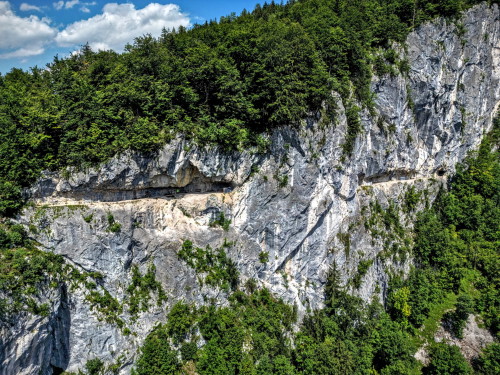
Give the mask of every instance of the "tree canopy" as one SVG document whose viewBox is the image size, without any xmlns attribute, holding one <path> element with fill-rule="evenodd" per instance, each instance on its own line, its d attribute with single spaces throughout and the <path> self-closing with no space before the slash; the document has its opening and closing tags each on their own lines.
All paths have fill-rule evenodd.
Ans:
<svg viewBox="0 0 500 375">
<path fill-rule="evenodd" d="M 182 374 L 191 371 L 201 374 L 309 374 L 313 375 L 362 374 L 406 375 L 419 374 L 473 374 L 498 374 L 498 342 L 490 344 L 479 357 L 468 364 L 457 346 L 433 340 L 438 325 L 442 324 L 458 338 L 470 313 L 479 316 L 498 340 L 500 308 L 499 285 L 500 168 L 499 147 L 500 116 L 496 118 L 493 132 L 485 138 L 479 150 L 471 154 L 450 181 L 450 191 L 443 190 L 431 206 L 419 213 L 413 235 L 408 227 L 404 229 L 407 236 L 414 236 L 413 254 L 415 265 L 406 279 L 392 275 L 385 307 L 375 300 L 370 303 L 352 295 L 342 283 L 335 263 L 330 267 L 325 286 L 325 308 L 306 313 L 298 331 L 291 328 L 298 322 L 293 307 L 274 297 L 265 289 L 257 290 L 251 280 L 229 297 L 230 307 L 207 306 L 198 308 L 181 303 L 172 308 L 166 324 L 151 333 L 144 345 L 136 367 L 137 374 Z M 414 358 L 415 351 L 426 343 L 430 363 L 425 367 Z M 445 298 L 453 302 L 443 310 L 441 303 Z M 391 206 L 386 211 L 397 209 Z"/>
<path fill-rule="evenodd" d="M 202 143 L 218 144 L 230 150 L 254 143 L 259 133 L 281 125 L 299 125 L 302 120 L 321 111 L 328 118 L 334 118 L 335 108 L 331 95 L 332 89 L 340 93 L 352 118 L 345 150 L 348 154 L 358 131 L 356 119 L 358 111 L 352 100 L 370 107 L 372 99 L 369 85 L 373 67 L 383 71 L 384 64 L 394 64 L 404 68 L 405 64 L 390 53 L 382 60 L 373 53 L 378 47 L 390 47 L 390 41 L 403 42 L 410 29 L 438 15 L 453 17 L 478 1 L 468 0 L 358 0 L 301 0 L 278 5 L 274 2 L 257 5 L 253 11 L 225 17 L 186 29 L 166 30 L 157 38 L 147 35 L 138 37 L 120 53 L 112 51 L 93 51 L 87 44 L 77 53 L 65 58 L 56 57 L 45 69 L 35 67 L 28 71 L 13 69 L 0 79 L 0 214 L 10 214 L 16 210 L 20 187 L 27 187 L 43 169 L 58 169 L 68 166 L 80 167 L 98 164 L 126 149 L 148 152 L 154 151 L 178 133 Z"/>
</svg>

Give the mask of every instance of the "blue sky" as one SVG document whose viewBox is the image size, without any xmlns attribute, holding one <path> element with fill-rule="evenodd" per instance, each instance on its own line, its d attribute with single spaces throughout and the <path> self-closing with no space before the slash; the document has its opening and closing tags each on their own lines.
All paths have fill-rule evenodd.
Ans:
<svg viewBox="0 0 500 375">
<path fill-rule="evenodd" d="M 132 0 L 127 1 L 117 0 L 66 0 L 38 1 L 34 0 L 18 1 L 0 1 L 0 73 L 4 74 L 14 67 L 26 69 L 36 65 L 42 68 L 56 56 L 65 57 L 87 42 L 95 49 L 113 49 L 120 52 L 127 42 L 132 42 L 135 37 L 148 33 L 158 37 L 163 27 L 188 26 L 227 15 L 233 12 L 239 14 L 243 9 L 252 10 L 259 1 L 251 0 L 186 0 L 158 1 Z"/>
</svg>

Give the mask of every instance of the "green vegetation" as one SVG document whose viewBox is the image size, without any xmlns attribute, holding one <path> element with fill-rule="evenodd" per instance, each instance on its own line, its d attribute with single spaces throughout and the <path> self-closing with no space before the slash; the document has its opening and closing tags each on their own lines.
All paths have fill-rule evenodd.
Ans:
<svg viewBox="0 0 500 375">
<path fill-rule="evenodd" d="M 72 266 L 65 264 L 63 257 L 52 253 L 39 250 L 33 240 L 29 239 L 27 234 L 22 225 L 12 223 L 6 220 L 0 222 L 0 326 L 11 323 L 16 314 L 22 311 L 28 311 L 36 315 L 47 316 L 51 311 L 51 306 L 39 301 L 44 298 L 44 289 L 58 289 L 64 283 L 71 287 L 78 287 L 85 284 L 87 278 L 94 279 L 100 275 L 89 273 L 82 273 Z"/>
<path fill-rule="evenodd" d="M 159 305 L 166 300 L 166 296 L 160 284 L 155 278 L 155 268 L 152 264 L 144 276 L 140 274 L 136 265 L 132 269 L 132 281 L 127 290 L 122 304 L 105 289 L 97 286 L 102 284 L 103 275 L 97 272 L 83 272 L 71 265 L 65 263 L 62 256 L 37 249 L 37 243 L 30 239 L 23 226 L 3 219 L 0 223 L 0 326 L 11 323 L 14 316 L 21 311 L 27 311 L 42 316 L 50 315 L 52 306 L 39 301 L 44 298 L 46 289 L 61 289 L 67 286 L 71 289 L 84 287 L 85 298 L 90 304 L 91 309 L 96 312 L 98 319 L 114 324 L 121 328 L 124 334 L 129 334 L 130 330 L 125 325 L 124 320 L 120 316 L 123 312 L 123 306 L 128 305 L 130 314 L 134 320 L 139 311 L 146 311 L 149 307 L 148 303 L 152 293 L 157 293 L 157 301 Z M 35 212 L 35 222 L 42 220 L 46 217 L 49 207 L 44 207 Z M 117 224 L 112 215 L 108 215 L 108 223 L 112 226 Z M 53 207 L 55 215 L 60 215 L 60 207 Z M 81 209 L 85 206 L 75 206 L 65 209 Z"/>
<path fill-rule="evenodd" d="M 335 118 L 335 106 L 331 94 L 332 90 L 340 93 L 347 112 L 348 126 L 344 148 L 345 155 L 351 154 L 360 126 L 359 105 L 372 108 L 370 82 L 373 69 L 379 74 L 394 72 L 393 66 L 405 71 L 405 60 L 401 60 L 390 46 L 393 41 L 402 42 L 412 28 L 437 16 L 455 17 L 478 0 L 361 0 L 355 3 L 345 0 L 293 0 L 281 5 L 272 2 L 257 6 L 253 11 L 221 18 L 189 29 L 167 30 L 157 39 L 147 35 L 138 38 L 120 54 L 112 51 L 92 51 L 87 45 L 78 53 L 66 58 L 56 57 L 45 69 L 36 67 L 26 72 L 16 68 L 0 77 L 0 215 L 12 215 L 22 207 L 21 188 L 29 186 L 43 169 L 56 170 L 70 166 L 83 167 L 99 164 L 127 148 L 149 154 L 180 132 L 196 142 L 221 145 L 228 149 L 240 149 L 255 144 L 262 153 L 267 150 L 266 140 L 258 134 L 284 124 L 299 125 L 308 116 L 319 113 L 330 122 Z"/>
<path fill-rule="evenodd" d="M 136 369 L 131 373 L 134 375 L 160 375 L 175 374 L 179 373 L 180 367 L 176 352 L 170 348 L 168 341 L 169 337 L 163 328 L 164 327 L 159 326 L 150 333 L 146 339 L 141 351 L 141 355 L 136 363 Z"/>
<path fill-rule="evenodd" d="M 192 333 L 193 329 L 193 325 L 195 321 L 196 317 L 196 311 L 193 307 L 181 302 L 177 302 L 172 308 L 168 316 L 167 323 L 165 327 L 167 332 L 169 336 L 173 338 L 174 343 L 178 344 L 185 340 L 188 334 Z"/>
<path fill-rule="evenodd" d="M 409 375 L 416 374 L 497 374 L 499 367 L 499 343 L 490 344 L 470 366 L 457 347 L 434 342 L 435 332 L 441 323 L 458 336 L 470 312 L 480 316 L 490 331 L 498 336 L 498 282 L 500 203 L 500 163 L 498 151 L 490 151 L 498 146 L 500 118 L 496 118 L 494 132 L 484 140 L 478 152 L 472 154 L 457 171 L 450 184 L 450 191 L 442 191 L 432 206 L 419 213 L 411 248 L 416 265 L 406 280 L 393 275 L 385 307 L 375 300 L 368 304 L 346 292 L 349 284 L 343 288 L 335 262 L 330 268 L 325 287 L 325 308 L 306 314 L 298 333 L 291 330 L 297 319 L 293 308 L 270 295 L 266 289 L 258 290 L 252 279 L 245 286 L 246 292 L 236 289 L 229 295 L 230 307 L 207 306 L 199 308 L 179 303 L 172 308 L 166 325 L 158 327 L 147 339 L 137 363 L 137 375 L 186 373 L 211 374 L 389 374 Z M 373 202 L 365 224 L 377 237 L 386 236 L 388 231 L 396 232 L 397 238 L 412 235 L 400 224 L 398 209 L 392 203 L 385 209 Z M 193 247 L 187 240 L 183 246 L 185 260 L 195 269 L 210 272 L 205 264 L 213 252 Z M 402 210 L 413 212 L 425 197 L 409 189 L 403 202 Z M 431 362 L 425 368 L 415 360 L 414 354 L 423 344 L 427 344 Z M 373 261 L 365 260 L 360 262 L 353 284 L 358 286 Z"/>
<path fill-rule="evenodd" d="M 500 344 L 495 342 L 488 345 L 483 351 L 480 357 L 474 361 L 474 367 L 477 373 L 481 374 L 490 375 L 494 375 L 500 373 Z"/>
<path fill-rule="evenodd" d="M 108 229 L 107 229 L 109 232 L 116 233 L 121 231 L 121 225 L 119 222 L 115 221 L 114 216 L 110 213 L 108 213 L 107 217 L 108 225 Z"/>
<path fill-rule="evenodd" d="M 350 296 L 336 285 L 338 275 L 332 270 L 327 289 L 327 307 L 306 317 L 300 332 L 293 335 L 292 327 L 296 320 L 295 309 L 272 296 L 266 289 L 245 293 L 236 290 L 230 297 L 230 307 L 209 306 L 198 309 L 180 303 L 174 307 L 166 325 L 158 327 L 148 338 L 142 349 L 142 354 L 137 363 L 137 374 L 178 374 L 189 361 L 199 374 L 337 374 L 364 374 L 376 369 L 406 368 L 405 374 L 418 367 L 412 355 L 414 350 L 406 332 L 396 323 L 392 322 L 379 304 L 365 305 L 360 299 Z M 199 348 L 195 345 L 199 340 L 198 333 L 206 344 Z M 179 346 L 182 354 L 180 363 L 177 355 Z M 175 347 L 170 344 L 172 338 Z M 294 345 L 290 344 L 293 336 Z"/>
<path fill-rule="evenodd" d="M 210 226 L 213 227 L 218 226 L 222 227 L 225 231 L 228 231 L 231 223 L 231 220 L 226 218 L 224 212 L 221 211 L 216 219 L 215 219 L 210 222 Z"/>
<path fill-rule="evenodd" d="M 389 258 L 393 261 L 402 261 L 406 260 L 411 248 L 412 243 L 411 239 L 401 221 L 400 214 L 400 207 L 395 203 L 391 201 L 384 209 L 377 200 L 370 202 L 368 215 L 364 219 L 364 228 L 371 233 L 373 246 L 377 240 L 383 245 L 383 251 L 378 254 L 379 259 L 385 260 Z M 405 202 L 405 204 L 402 208 L 403 212 L 410 213 L 407 209 L 409 203 Z M 363 212 L 367 214 L 367 207 Z"/>
<path fill-rule="evenodd" d="M 35 243 L 29 239 L 22 226 L 6 221 L 0 224 L 0 325 L 9 324 L 14 316 L 21 311 L 28 311 L 34 314 L 45 316 L 50 314 L 52 308 L 48 304 L 39 302 L 44 295 L 44 289 L 60 289 L 64 284 L 74 288 L 85 287 L 87 292 L 86 298 L 90 303 L 91 308 L 97 312 L 99 318 L 111 323 L 116 323 L 119 327 L 123 327 L 124 323 L 118 316 L 121 312 L 121 305 L 105 290 L 99 291 L 94 281 L 103 278 L 100 274 L 93 272 L 81 272 L 74 267 L 65 263 L 62 256 L 38 250 Z"/>
<path fill-rule="evenodd" d="M 109 293 L 106 289 L 98 290 L 96 284 L 88 283 L 86 287 L 90 290 L 85 299 L 90 303 L 91 309 L 97 312 L 98 319 L 103 320 L 110 324 L 114 324 L 122 329 L 122 334 L 130 334 L 131 332 L 129 328 L 125 326 L 125 322 L 121 316 L 124 310 L 124 307 L 128 306 L 128 312 L 133 322 L 137 319 L 139 313 L 148 311 L 152 293 L 157 295 L 157 304 L 159 308 L 167 299 L 166 295 L 160 283 L 156 279 L 156 269 L 154 265 L 150 265 L 146 273 L 142 276 L 137 265 L 134 265 L 131 270 L 132 274 L 132 278 L 131 282 L 127 288 L 126 293 L 121 303 Z"/>
<path fill-rule="evenodd" d="M 23 200 L 21 194 L 21 187 L 14 182 L 2 180 L 1 178 L 0 183 L 0 216 L 5 216 L 10 217 L 20 209 L 23 205 Z"/>
<path fill-rule="evenodd" d="M 422 370 L 425 375 L 439 375 L 443 374 L 466 375 L 472 374 L 472 369 L 470 366 L 461 354 L 458 347 L 453 345 L 449 345 L 445 343 L 434 343 L 430 350 L 430 355 L 431 361 L 429 365 Z"/>
<path fill-rule="evenodd" d="M 224 291 L 235 290 L 238 285 L 238 281 L 239 273 L 235 264 L 226 254 L 225 249 L 231 247 L 232 243 L 225 241 L 221 247 L 214 249 L 207 245 L 205 249 L 194 246 L 190 240 L 185 240 L 178 254 L 179 259 L 184 261 L 197 272 L 205 275 L 204 280 L 208 285 L 221 287 Z"/>
<path fill-rule="evenodd" d="M 371 266 L 373 263 L 373 259 L 368 259 L 370 260 L 361 260 L 358 265 L 357 272 L 353 278 L 352 281 L 354 288 L 359 289 L 361 286 L 362 279 L 366 274 L 368 270 Z"/>
<path fill-rule="evenodd" d="M 451 181 L 451 192 L 442 191 L 431 208 L 422 212 L 419 216 L 415 226 L 416 237 L 413 252 L 417 262 L 417 268 L 411 272 L 409 279 L 405 283 L 411 291 L 410 305 L 412 310 L 411 323 L 417 327 L 421 325 L 431 307 L 448 293 L 453 293 L 458 296 L 456 310 L 446 315 L 451 322 L 453 332 L 459 336 L 464 322 L 471 311 L 481 314 L 486 326 L 497 336 L 500 328 L 499 311 L 500 307 L 498 270 L 499 266 L 499 235 L 498 228 L 500 221 L 500 166 L 498 152 L 491 152 L 492 147 L 498 145 L 500 120 L 497 116 L 493 133 L 484 140 L 479 150 L 462 165 L 457 167 L 457 172 Z"/>
<path fill-rule="evenodd" d="M 91 223 L 93 219 L 93 214 L 90 214 L 86 216 L 83 216 L 84 221 L 87 223 Z"/>
<path fill-rule="evenodd" d="M 471 297 L 467 294 L 463 294 L 458 297 L 455 307 L 455 310 L 447 312 L 443 318 L 446 325 L 448 325 L 448 329 L 458 338 L 463 338 L 463 330 L 465 327 L 468 318 L 470 314 L 474 313 L 473 305 L 473 301 Z"/>
<path fill-rule="evenodd" d="M 345 142 L 342 147 L 344 155 L 350 155 L 354 148 L 354 143 L 358 134 L 361 130 L 361 123 L 359 115 L 360 108 L 349 101 L 346 106 L 347 131 Z"/>
<path fill-rule="evenodd" d="M 289 176 L 286 174 L 282 174 L 284 175 L 276 175 L 276 178 L 278 182 L 278 187 L 281 188 L 285 188 L 288 184 Z"/>
<path fill-rule="evenodd" d="M 269 260 L 269 253 L 265 251 L 263 251 L 259 253 L 259 261 L 264 264 L 268 262 Z"/>
<path fill-rule="evenodd" d="M 85 364 L 85 368 L 88 375 L 99 375 L 104 368 L 104 364 L 99 358 L 95 358 L 95 359 L 90 360 Z"/>
<path fill-rule="evenodd" d="M 407 190 L 404 195 L 404 211 L 407 213 L 414 212 L 417 206 L 420 201 L 421 196 L 421 192 L 418 192 L 412 184 Z"/>
<path fill-rule="evenodd" d="M 123 313 L 123 308 L 121 304 L 104 288 L 101 294 L 98 290 L 92 290 L 87 294 L 86 299 L 90 304 L 91 309 L 97 312 L 98 320 L 103 320 L 110 324 L 116 324 L 120 328 L 124 328 L 125 322 L 118 316 Z"/>
<path fill-rule="evenodd" d="M 22 189 L 31 185 L 44 169 L 83 168 L 96 165 L 127 149 L 150 154 L 180 133 L 198 144 L 217 144 L 230 151 L 254 145 L 259 152 L 268 152 L 269 140 L 262 134 L 282 125 L 301 126 L 305 118 L 321 116 L 320 123 L 335 121 L 336 105 L 330 93 L 339 92 L 348 118 L 342 157 L 350 157 L 361 129 L 360 113 L 373 110 L 373 95 L 369 88 L 373 71 L 380 75 L 409 71 L 408 63 L 394 52 L 392 42 L 402 43 L 410 29 L 436 16 L 455 17 L 478 0 L 295 0 L 279 6 L 275 2 L 188 29 L 165 30 L 159 38 L 140 36 L 121 55 L 112 51 L 93 52 L 88 46 L 68 58 L 56 58 L 46 69 L 34 68 L 27 72 L 17 69 L 0 76 L 0 324 L 9 324 L 16 313 L 26 310 L 45 317 L 52 307 L 40 302 L 43 289 L 83 285 L 88 289 L 86 299 L 99 318 L 130 333 L 122 318 L 125 305 L 133 319 L 148 308 L 152 292 L 158 294 L 158 304 L 166 298 L 151 266 L 143 277 L 136 266 L 132 268 L 132 280 L 122 303 L 91 280 L 102 276 L 81 272 L 63 262 L 63 257 L 39 250 L 22 227 L 7 221 L 23 207 Z M 186 373 L 188 368 L 199 374 L 414 374 L 471 373 L 471 369 L 455 347 L 433 343 L 433 333 L 443 318 L 458 337 L 470 312 L 480 315 L 486 327 L 498 338 L 500 327 L 499 279 L 500 169 L 498 152 L 490 152 L 498 143 L 500 118 L 495 119 L 495 130 L 457 172 L 450 184 L 450 191 L 442 191 L 432 206 L 418 214 L 413 240 L 401 222 L 399 208 L 392 202 L 386 208 L 373 201 L 364 225 L 375 240 L 384 242 L 383 256 L 412 254 L 416 264 L 407 279 L 392 276 L 386 307 L 375 301 L 368 304 L 348 294 L 333 263 L 325 287 L 325 308 L 307 314 L 298 332 L 292 328 L 297 319 L 295 309 L 249 281 L 246 292 L 239 290 L 237 265 L 226 254 L 229 242 L 216 249 L 196 247 L 186 240 L 177 255 L 203 277 L 203 282 L 228 292 L 229 307 L 211 305 L 197 308 L 179 302 L 170 310 L 167 324 L 158 326 L 146 339 L 135 368 L 138 375 Z M 473 364 L 479 374 L 498 374 L 498 343 L 493 343 Z M 430 344 L 431 364 L 422 370 L 412 355 L 423 341 Z M 418 193 L 409 190 L 404 197 L 404 213 L 414 213 L 421 199 Z M 358 288 L 372 261 L 361 261 L 352 284 Z M 103 364 L 97 359 L 87 362 L 86 371 L 95 375 L 103 371 Z M 122 226 L 108 213 L 108 231 L 118 233 Z M 230 223 L 223 213 L 212 223 L 228 230 Z M 280 188 L 288 186 L 288 175 L 275 176 Z M 349 253 L 350 238 L 338 237 Z M 466 30 L 456 19 L 457 32 L 463 37 Z M 395 124 L 387 124 L 389 133 L 396 130 Z M 62 208 L 52 208 L 55 215 L 60 215 Z M 82 217 L 91 223 L 92 215 Z M 39 228 L 32 222 L 33 233 Z"/>
<path fill-rule="evenodd" d="M 453 309 L 457 300 L 457 296 L 453 293 L 449 293 L 438 301 L 434 301 L 432 304 L 424 303 L 424 307 L 419 310 L 415 309 L 415 303 L 419 295 L 413 291 L 412 296 L 412 306 L 414 307 L 410 314 L 414 325 L 422 327 L 420 329 L 419 336 L 414 339 L 419 344 L 423 344 L 427 342 L 432 342 L 437 331 L 442 322 L 445 312 Z"/>
<path fill-rule="evenodd" d="M 337 235 L 337 237 L 342 244 L 343 244 L 346 257 L 350 255 L 350 242 L 351 242 L 350 238 L 350 234 L 346 232 L 347 233 L 338 232 Z"/>
<path fill-rule="evenodd" d="M 230 299 L 230 306 L 222 308 L 210 306 L 197 309 L 181 303 L 175 305 L 170 312 L 167 324 L 158 327 L 150 334 L 141 350 L 142 354 L 137 362 L 136 375 L 156 375 L 180 373 L 183 364 L 190 361 L 196 362 L 196 372 L 202 374 L 219 374 L 252 373 L 260 370 L 270 373 L 284 366 L 290 367 L 289 359 L 290 351 L 288 338 L 292 331 L 292 324 L 296 319 L 293 308 L 272 297 L 266 289 L 249 294 L 235 292 Z M 180 351 L 183 363 L 179 362 L 177 352 L 169 345 L 170 337 L 177 345 L 182 342 Z M 199 350 L 196 344 L 200 340 L 199 334 L 206 344 Z M 261 358 L 261 363 L 255 367 L 254 361 Z"/>
<path fill-rule="evenodd" d="M 151 293 L 157 293 L 158 297 L 157 303 L 159 307 L 167 298 L 165 293 L 161 285 L 161 283 L 156 280 L 156 269 L 154 265 L 150 265 L 146 273 L 143 277 L 139 271 L 138 267 L 135 264 L 132 268 L 132 281 L 126 290 L 129 296 L 128 301 L 130 315 L 135 319 L 139 311 L 146 312 L 149 308 L 148 302 L 151 298 Z"/>
</svg>

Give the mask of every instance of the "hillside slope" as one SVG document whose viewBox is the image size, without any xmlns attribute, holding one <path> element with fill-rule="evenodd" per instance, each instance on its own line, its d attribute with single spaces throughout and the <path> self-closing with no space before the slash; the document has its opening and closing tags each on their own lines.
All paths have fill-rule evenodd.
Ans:
<svg viewBox="0 0 500 375">
<path fill-rule="evenodd" d="M 227 305 L 231 291 L 253 279 L 259 288 L 266 287 L 271 294 L 296 307 L 299 318 L 325 305 L 325 286 L 332 263 L 338 268 L 338 282 L 348 293 L 369 302 L 373 298 L 387 302 L 390 275 L 407 275 L 413 263 L 411 231 L 418 213 L 433 202 L 441 188 L 470 151 L 478 148 L 484 135 L 491 130 L 500 99 L 500 13 L 498 5 L 481 4 L 467 11 L 457 22 L 440 19 L 425 23 L 409 34 L 403 47 L 394 45 L 400 59 L 409 61 L 408 72 L 373 76 L 370 87 L 374 95 L 372 111 L 367 108 L 360 110 L 359 131 L 353 136 L 351 154 L 345 152 L 353 115 L 338 93 L 332 94 L 337 108 L 334 121 L 328 123 L 319 115 L 309 117 L 303 127 L 279 126 L 269 131 L 267 152 L 259 152 L 257 145 L 234 151 L 218 146 L 204 146 L 178 135 L 154 155 L 127 151 L 96 167 L 83 171 L 45 172 L 27 192 L 32 202 L 17 219 L 43 250 L 63 256 L 64 261 L 80 273 L 79 279 L 44 286 L 35 296 L 36 304 L 48 306 L 46 314 L 18 313 L 8 325 L 2 325 L 0 339 L 0 374 L 52 374 L 83 369 L 87 361 L 98 358 L 109 364 L 117 363 L 118 374 L 129 374 L 145 338 L 158 323 L 165 322 L 172 306 L 181 301 L 198 306 L 211 304 Z"/>
</svg>

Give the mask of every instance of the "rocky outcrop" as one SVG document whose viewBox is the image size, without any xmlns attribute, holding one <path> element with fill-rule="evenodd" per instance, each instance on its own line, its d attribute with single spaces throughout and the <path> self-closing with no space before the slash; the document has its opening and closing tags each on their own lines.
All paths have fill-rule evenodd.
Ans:
<svg viewBox="0 0 500 375">
<path fill-rule="evenodd" d="M 19 374 L 60 374 L 67 368 L 70 361 L 71 349 L 69 339 L 71 327 L 71 314 L 66 287 L 63 284 L 60 288 L 41 296 L 41 303 L 49 303 L 52 312 L 48 317 L 32 316 L 26 313 L 20 316 L 9 326 L 1 327 L 0 332 L 0 374 L 4 375 Z"/>
<path fill-rule="evenodd" d="M 479 326 L 478 321 L 481 323 L 480 318 L 471 314 L 468 318 L 462 334 L 463 338 L 458 338 L 445 329 L 441 325 L 435 335 L 436 342 L 445 342 L 451 345 L 455 345 L 459 347 L 462 354 L 470 363 L 473 359 L 479 357 L 484 347 L 494 342 L 494 338 L 489 331 Z"/>
<path fill-rule="evenodd" d="M 462 333 L 463 337 L 459 339 L 442 325 L 438 327 L 438 328 L 434 335 L 434 340 L 437 342 L 443 342 L 447 344 L 457 346 L 464 357 L 469 363 L 473 363 L 474 359 L 480 357 L 482 350 L 488 345 L 494 342 L 495 339 L 487 329 L 481 328 L 478 322 L 482 324 L 479 317 L 471 314 L 468 318 Z M 430 364 L 429 349 L 429 344 L 425 343 L 415 354 L 415 358 L 425 365 Z"/>
<path fill-rule="evenodd" d="M 397 228 L 382 227 L 374 230 L 381 218 L 373 203 L 396 210 L 400 227 L 410 227 L 411 218 L 426 199 L 432 200 L 441 184 L 468 152 L 478 146 L 484 133 L 489 130 L 500 99 L 500 27 L 498 6 L 481 5 L 470 10 L 456 23 L 440 20 L 424 25 L 409 35 L 406 45 L 399 50 L 411 67 L 407 75 L 375 77 L 372 84 L 375 95 L 375 115 L 362 111 L 362 131 L 357 137 L 352 155 L 343 153 L 347 125 L 344 108 L 339 97 L 336 123 L 325 127 L 315 118 L 310 119 L 299 129 L 282 127 L 270 135 L 270 150 L 264 154 L 251 150 L 227 153 L 217 148 L 200 148 L 180 138 L 167 145 L 154 157 L 129 152 L 115 158 L 98 169 L 70 174 L 69 179 L 57 174 L 46 174 L 29 192 L 38 205 L 26 210 L 19 221 L 42 228 L 35 237 L 45 249 L 62 255 L 80 270 L 100 272 L 103 276 L 101 290 L 106 289 L 119 303 L 125 303 L 133 266 L 137 265 L 143 275 L 154 263 L 158 280 L 168 296 L 168 301 L 155 304 L 157 297 L 153 292 L 149 309 L 134 319 L 125 308 L 120 316 L 129 332 L 104 318 L 84 297 L 89 293 L 84 287 L 53 298 L 60 301 L 48 318 L 20 317 L 15 327 L 2 335 L 0 345 L 8 355 L 0 358 L 0 374 L 57 373 L 59 368 L 74 371 L 95 357 L 117 364 L 123 374 L 129 373 L 138 346 L 156 323 L 165 320 L 169 306 L 180 300 L 202 304 L 212 299 L 224 305 L 226 291 L 205 285 L 199 275 L 176 255 L 183 241 L 188 239 L 200 247 L 221 245 L 226 239 L 234 244 L 226 250 L 237 265 L 242 283 L 251 278 L 297 307 L 302 314 L 309 308 L 321 307 L 326 273 L 334 261 L 340 270 L 343 282 L 350 291 L 368 300 L 375 296 L 384 297 L 389 272 L 406 272 L 412 262 L 408 252 L 412 239 L 397 235 Z M 420 193 L 420 206 L 407 207 L 405 196 Z M 231 222 L 227 231 L 215 224 L 221 213 Z M 109 216 L 119 225 L 118 230 L 110 230 Z"/>
</svg>

